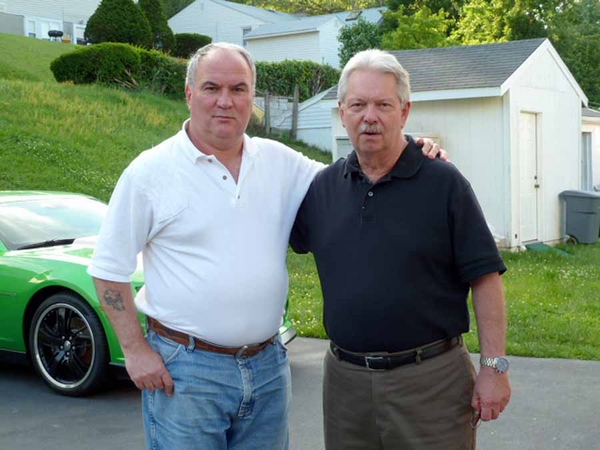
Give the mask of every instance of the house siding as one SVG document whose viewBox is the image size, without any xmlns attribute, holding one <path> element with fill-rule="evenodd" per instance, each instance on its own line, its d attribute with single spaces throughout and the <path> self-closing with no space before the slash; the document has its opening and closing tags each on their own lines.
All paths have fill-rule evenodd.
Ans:
<svg viewBox="0 0 600 450">
<path fill-rule="evenodd" d="M 332 152 L 332 146 L 331 132 L 332 122 L 332 109 L 337 107 L 337 102 L 333 100 L 317 101 L 303 109 L 301 105 L 298 115 L 297 137 L 301 140 L 317 147 L 324 151 Z M 281 123 L 279 127 L 283 129 L 291 129 L 291 116 L 287 116 Z"/>
<path fill-rule="evenodd" d="M 52 20 L 60 22 L 72 22 L 76 23 L 83 20 L 85 23 L 95 11 L 100 3 L 100 0 L 79 0 L 75 1 L 69 0 L 1 0 L 6 5 L 5 10 L 6 13 L 26 16 L 42 19 Z"/>
<path fill-rule="evenodd" d="M 227 42 L 239 45 L 243 45 L 243 33 L 242 29 L 246 27 L 255 28 L 265 23 L 253 17 L 247 15 L 228 7 L 206 0 L 198 0 L 170 19 L 168 23 L 174 33 L 196 33 L 210 36 L 214 42 Z"/>
<path fill-rule="evenodd" d="M 295 34 L 284 36 L 276 36 L 268 38 L 250 39 L 248 41 L 247 48 L 257 61 L 278 62 L 286 60 L 308 60 L 321 63 L 319 40 L 319 34 L 316 30 L 312 32 Z"/>
<path fill-rule="evenodd" d="M 319 44 L 321 60 L 320 62 L 327 64 L 335 68 L 340 68 L 340 62 L 338 52 L 339 52 L 340 44 L 338 38 L 339 31 L 343 24 L 340 20 L 335 19 L 329 21 L 319 28 Z"/>
</svg>

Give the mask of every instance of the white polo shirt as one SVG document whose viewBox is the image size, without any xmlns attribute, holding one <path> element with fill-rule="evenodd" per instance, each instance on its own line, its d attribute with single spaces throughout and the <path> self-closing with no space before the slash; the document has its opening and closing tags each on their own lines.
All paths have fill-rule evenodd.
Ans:
<svg viewBox="0 0 600 450">
<path fill-rule="evenodd" d="M 127 283 L 136 267 L 137 254 L 142 251 L 145 279 L 145 284 L 135 298 L 137 309 L 170 327 L 222 346 L 239 346 L 263 341 L 276 333 L 281 323 L 288 291 L 288 276 L 285 263 L 290 232 L 297 211 L 315 174 L 325 166 L 275 141 L 245 136 L 241 167 L 237 185 L 228 171 L 214 156 L 204 154 L 194 146 L 187 135 L 185 123 L 181 132 L 154 148 L 141 153 L 123 173 L 113 193 L 88 273 L 96 278 Z"/>
</svg>

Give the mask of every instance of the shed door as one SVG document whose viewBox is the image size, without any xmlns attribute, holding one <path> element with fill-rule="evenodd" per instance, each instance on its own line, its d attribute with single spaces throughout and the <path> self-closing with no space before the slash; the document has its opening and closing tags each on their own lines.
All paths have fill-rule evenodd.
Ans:
<svg viewBox="0 0 600 450">
<path fill-rule="evenodd" d="M 519 122 L 520 186 L 520 243 L 529 242 L 538 240 L 538 225 L 539 217 L 538 192 L 539 188 L 538 175 L 538 138 L 537 115 L 532 113 L 520 113 Z"/>
<path fill-rule="evenodd" d="M 581 170 L 582 174 L 581 181 L 581 190 L 593 190 L 592 158 L 592 132 L 582 132 L 582 147 Z"/>
</svg>

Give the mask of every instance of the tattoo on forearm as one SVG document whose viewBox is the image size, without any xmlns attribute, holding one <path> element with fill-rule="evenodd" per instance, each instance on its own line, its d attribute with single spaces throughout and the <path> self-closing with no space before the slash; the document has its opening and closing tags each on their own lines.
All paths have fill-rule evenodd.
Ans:
<svg viewBox="0 0 600 450">
<path fill-rule="evenodd" d="M 104 293 L 103 297 L 104 301 L 107 305 L 112 307 L 115 311 L 124 311 L 125 309 L 124 299 L 123 298 L 118 290 L 111 289 L 107 289 Z"/>
</svg>

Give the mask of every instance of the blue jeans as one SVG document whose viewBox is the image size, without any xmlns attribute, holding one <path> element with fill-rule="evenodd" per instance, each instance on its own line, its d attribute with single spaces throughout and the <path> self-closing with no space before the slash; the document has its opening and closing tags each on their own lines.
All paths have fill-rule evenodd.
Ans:
<svg viewBox="0 0 600 450">
<path fill-rule="evenodd" d="M 180 450 L 287 450 L 289 446 L 288 416 L 291 398 L 291 374 L 286 349 L 279 338 L 255 356 L 238 358 L 228 355 L 193 349 L 172 341 L 149 330 L 147 336 L 150 346 L 160 354 L 174 381 L 174 395 L 168 398 L 162 390 L 142 391 L 142 403 L 147 449 Z"/>
</svg>

